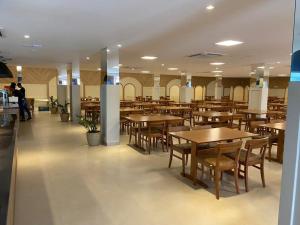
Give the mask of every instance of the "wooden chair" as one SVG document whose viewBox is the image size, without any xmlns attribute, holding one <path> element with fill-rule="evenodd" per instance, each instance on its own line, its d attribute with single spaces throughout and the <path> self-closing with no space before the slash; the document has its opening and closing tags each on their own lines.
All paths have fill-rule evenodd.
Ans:
<svg viewBox="0 0 300 225">
<path fill-rule="evenodd" d="M 154 147 L 154 144 L 157 148 L 157 143 L 159 139 L 161 142 L 163 152 L 164 150 L 164 142 L 165 126 L 165 122 L 163 121 L 160 121 L 156 122 L 148 122 L 147 124 L 147 128 L 143 130 L 142 131 L 142 135 L 143 139 L 142 140 L 146 142 L 146 147 L 150 155 L 151 149 L 151 143 Z"/>
<path fill-rule="evenodd" d="M 249 140 L 248 139 L 245 145 L 245 149 L 242 149 L 240 153 L 239 164 L 239 173 L 243 173 L 245 181 L 245 187 L 247 193 L 249 191 L 248 182 L 248 175 L 249 167 L 253 167 L 259 169 L 261 174 L 262 184 L 264 188 L 265 186 L 264 164 L 264 160 L 267 147 L 269 142 L 268 137 L 264 137 L 266 138 L 257 139 Z M 233 154 L 229 154 L 228 156 L 233 159 L 234 159 L 234 155 Z M 258 150 L 257 154 L 256 152 L 255 154 L 254 150 Z M 243 170 L 242 168 L 243 165 Z"/>
<path fill-rule="evenodd" d="M 237 142 L 232 142 L 224 144 L 218 144 L 215 148 L 198 152 L 198 161 L 201 165 L 209 168 L 209 169 L 214 171 L 215 190 L 216 194 L 216 198 L 219 199 L 220 194 L 220 182 L 221 176 L 224 171 L 229 171 L 233 170 L 234 172 L 235 185 L 237 194 L 239 194 L 238 174 L 240 150 L 242 145 L 242 140 Z M 227 154 L 232 154 L 235 156 L 234 159 L 228 157 Z"/>
<path fill-rule="evenodd" d="M 242 121 L 244 117 L 244 115 L 242 114 L 235 114 L 231 116 L 230 119 L 229 124 L 229 128 L 241 130 L 242 125 Z M 236 125 L 235 121 L 239 122 Z"/>
</svg>

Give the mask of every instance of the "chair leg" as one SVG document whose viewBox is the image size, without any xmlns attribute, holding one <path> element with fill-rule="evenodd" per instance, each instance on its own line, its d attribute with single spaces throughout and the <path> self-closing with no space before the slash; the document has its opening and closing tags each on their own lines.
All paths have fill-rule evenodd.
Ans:
<svg viewBox="0 0 300 225">
<path fill-rule="evenodd" d="M 131 128 L 130 130 L 129 140 L 129 144 L 131 144 L 132 134 Z"/>
<path fill-rule="evenodd" d="M 216 198 L 219 199 L 220 191 L 220 171 L 215 170 L 214 172 L 215 188 L 216 194 Z"/>
<path fill-rule="evenodd" d="M 269 160 L 271 163 L 271 158 L 272 148 L 272 144 L 273 143 L 269 142 L 269 151 L 268 152 Z"/>
<path fill-rule="evenodd" d="M 245 183 L 245 189 L 247 193 L 249 191 L 248 182 L 248 167 L 249 166 L 245 165 L 245 171 L 244 175 Z"/>
<path fill-rule="evenodd" d="M 262 183 L 263 187 L 265 188 L 266 187 L 265 180 L 264 167 L 264 163 L 261 163 L 260 168 Z"/>
<path fill-rule="evenodd" d="M 164 144 L 163 137 L 159 140 L 161 140 L 162 149 L 163 153 L 165 151 L 164 148 Z"/>
<path fill-rule="evenodd" d="M 171 147 L 170 152 L 169 165 L 169 169 L 171 167 L 173 156 L 173 150 Z"/>
<path fill-rule="evenodd" d="M 185 154 L 186 158 L 185 161 L 185 165 L 188 165 L 188 161 L 189 155 L 187 154 Z"/>
<path fill-rule="evenodd" d="M 186 155 L 182 154 L 182 173 L 184 176 L 185 172 L 185 156 Z"/>
<path fill-rule="evenodd" d="M 238 167 L 234 168 L 234 175 L 235 179 L 236 193 L 239 194 L 240 193 L 239 190 L 238 175 Z"/>
</svg>

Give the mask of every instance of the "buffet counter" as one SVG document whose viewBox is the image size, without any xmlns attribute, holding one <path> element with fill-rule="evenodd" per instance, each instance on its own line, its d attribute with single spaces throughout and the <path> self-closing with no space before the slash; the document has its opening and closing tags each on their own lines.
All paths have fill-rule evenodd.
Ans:
<svg viewBox="0 0 300 225">
<path fill-rule="evenodd" d="M 19 113 L 18 109 L 15 105 L 11 104 L 0 108 L 0 185 L 0 225 L 13 225 L 14 217 L 14 209 L 16 180 L 17 162 L 17 146 L 16 148 L 19 125 Z"/>
</svg>

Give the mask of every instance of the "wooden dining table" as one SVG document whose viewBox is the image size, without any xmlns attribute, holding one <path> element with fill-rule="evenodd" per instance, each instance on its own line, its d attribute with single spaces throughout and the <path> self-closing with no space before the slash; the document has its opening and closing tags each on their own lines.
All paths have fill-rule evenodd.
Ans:
<svg viewBox="0 0 300 225">
<path fill-rule="evenodd" d="M 170 112 L 174 111 L 172 112 L 187 110 L 191 110 L 191 108 L 189 107 L 185 107 L 169 106 L 157 106 L 154 108 L 162 112 L 166 113 Z"/>
<path fill-rule="evenodd" d="M 142 148 L 141 139 L 141 131 L 142 123 L 155 122 L 161 122 L 166 121 L 164 122 L 170 121 L 174 121 L 183 119 L 182 117 L 167 115 L 144 115 L 135 114 L 124 117 L 126 119 L 131 122 L 138 124 L 138 147 Z"/>
<path fill-rule="evenodd" d="M 192 180 L 194 184 L 200 184 L 201 186 L 208 187 L 205 183 L 197 178 L 197 145 L 200 144 L 212 143 L 224 141 L 230 141 L 238 139 L 242 139 L 257 136 L 257 134 L 255 134 L 243 131 L 223 127 L 221 128 L 215 128 L 199 130 L 184 131 L 176 132 L 169 132 L 169 135 L 192 142 L 191 157 L 191 161 L 190 174 L 184 174 L 182 175 Z"/>
<path fill-rule="evenodd" d="M 284 162 L 283 161 L 284 146 L 285 134 L 286 126 L 286 122 L 281 122 L 279 123 L 271 123 L 260 125 L 260 127 L 263 127 L 272 130 L 278 131 L 278 139 L 277 150 L 277 154 L 276 158 L 271 158 L 271 160 L 276 161 L 280 163 Z"/>
</svg>

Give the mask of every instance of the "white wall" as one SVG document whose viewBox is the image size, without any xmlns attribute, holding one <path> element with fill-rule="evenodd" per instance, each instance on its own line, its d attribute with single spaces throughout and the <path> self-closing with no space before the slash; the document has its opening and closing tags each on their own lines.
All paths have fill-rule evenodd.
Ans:
<svg viewBox="0 0 300 225">
<path fill-rule="evenodd" d="M 179 86 L 175 85 L 174 84 L 171 88 L 170 86 L 170 92 L 169 90 L 170 94 L 170 99 L 176 102 L 179 102 L 180 90 Z"/>
<path fill-rule="evenodd" d="M 136 95 L 137 97 L 136 93 L 136 89 L 134 85 L 130 83 L 128 84 L 126 84 L 124 88 L 124 99 L 127 100 L 135 100 Z"/>
<path fill-rule="evenodd" d="M 269 96 L 280 97 L 280 98 L 284 98 L 285 94 L 285 89 L 280 89 L 270 88 L 269 91 Z"/>
<path fill-rule="evenodd" d="M 243 101 L 244 99 L 244 88 L 241 86 L 236 86 L 234 89 L 234 101 Z"/>
<path fill-rule="evenodd" d="M 154 95 L 152 94 L 153 92 L 153 87 L 143 87 L 143 97 L 150 96 Z"/>
<path fill-rule="evenodd" d="M 172 80 L 168 83 L 166 89 L 167 87 L 166 93 L 167 91 L 167 96 L 170 96 L 170 88 L 175 85 L 175 86 L 180 87 L 181 85 L 181 80 L 179 79 L 174 79 Z"/>
<path fill-rule="evenodd" d="M 58 78 L 54 77 L 49 81 L 49 97 L 52 96 L 54 96 L 54 98 L 57 98 L 57 79 Z"/>
<path fill-rule="evenodd" d="M 120 82 L 123 86 L 124 88 L 126 84 L 130 84 L 134 85 L 135 89 L 135 92 L 136 96 L 142 96 L 142 85 L 139 81 L 134 78 L 130 77 L 126 77 L 122 79 L 121 78 Z"/>
<path fill-rule="evenodd" d="M 204 91 L 203 93 L 204 90 L 202 86 L 196 86 L 195 88 L 195 92 L 194 97 L 195 95 L 195 100 L 203 100 L 203 96 L 205 95 L 203 95 Z"/>
<path fill-rule="evenodd" d="M 89 97 L 89 96 L 93 97 L 97 97 L 100 98 L 100 85 L 85 85 L 85 97 Z"/>
<path fill-rule="evenodd" d="M 47 92 L 47 84 L 26 84 L 24 83 L 22 84 L 26 90 L 26 97 L 30 98 L 41 99 L 48 99 Z"/>
<path fill-rule="evenodd" d="M 206 90 L 206 96 L 215 96 L 215 85 L 216 81 L 212 81 L 207 85 Z"/>
</svg>

